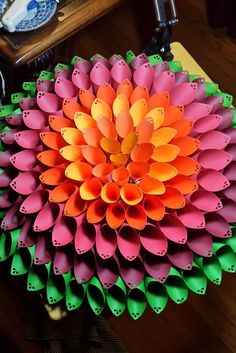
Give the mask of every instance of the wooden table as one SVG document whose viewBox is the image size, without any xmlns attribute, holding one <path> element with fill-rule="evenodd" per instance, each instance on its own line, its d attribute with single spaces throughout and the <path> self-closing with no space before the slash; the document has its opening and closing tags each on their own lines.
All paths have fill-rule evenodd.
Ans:
<svg viewBox="0 0 236 353">
<path fill-rule="evenodd" d="M 116 6 L 121 0 L 91 0 L 81 1 L 77 0 L 78 5 L 73 14 L 62 21 L 59 20 L 54 26 L 47 31 L 42 33 L 38 30 L 38 35 L 24 45 L 19 50 L 14 50 L 12 46 L 0 35 L 0 51 L 2 56 L 9 61 L 15 67 L 28 63 L 71 36 L 78 31 L 106 13 Z"/>
</svg>

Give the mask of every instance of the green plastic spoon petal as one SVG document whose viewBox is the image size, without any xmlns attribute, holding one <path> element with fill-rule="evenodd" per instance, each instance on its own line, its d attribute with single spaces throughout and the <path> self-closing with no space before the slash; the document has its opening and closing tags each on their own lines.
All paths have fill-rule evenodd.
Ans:
<svg viewBox="0 0 236 353">
<path fill-rule="evenodd" d="M 180 304 L 181 304 L 187 300 L 188 294 L 188 290 L 183 279 L 181 275 L 175 268 L 171 268 L 170 272 L 164 285 L 168 294 L 168 295 L 175 303 Z"/>
<path fill-rule="evenodd" d="M 87 291 L 87 296 L 88 302 L 93 311 L 96 315 L 100 315 L 104 308 L 105 304 L 105 296 L 103 288 L 99 280 L 94 276 L 94 278 L 93 276 L 89 282 L 89 283 Z"/>
<path fill-rule="evenodd" d="M 86 293 L 88 284 L 80 284 L 74 279 L 76 278 L 72 278 L 68 284 L 66 288 L 66 299 L 65 297 L 66 302 L 66 306 L 69 311 L 77 309 L 81 306 L 84 300 Z"/>
<path fill-rule="evenodd" d="M 121 277 L 118 277 L 117 281 L 116 282 L 111 288 L 107 290 L 106 294 L 106 298 L 108 306 L 114 315 L 118 317 L 119 316 L 123 313 L 126 307 L 126 302 L 127 292 L 126 287 Z"/>
<path fill-rule="evenodd" d="M 168 296 L 165 287 L 160 283 L 151 277 L 146 277 L 144 281 L 145 283 L 147 300 L 152 309 L 158 314 L 159 314 L 163 311 L 167 304 L 168 300 Z"/>
<path fill-rule="evenodd" d="M 208 258 L 196 257 L 194 260 L 200 268 L 202 268 L 203 271 L 207 278 L 213 283 L 217 285 L 220 285 L 222 278 L 222 271 L 220 263 L 218 258 L 216 257 L 218 256 L 212 255 L 214 256 Z"/>
<path fill-rule="evenodd" d="M 130 314 L 134 320 L 136 320 L 141 317 L 145 310 L 147 303 L 145 286 L 143 280 L 137 287 L 129 291 L 127 301 L 127 307 Z"/>
<path fill-rule="evenodd" d="M 9 232 L 10 231 L 4 231 L 1 233 L 0 240 L 0 261 L 4 261 L 5 260 L 11 256 L 16 252 L 17 244 L 21 229 L 16 229 Z"/>
</svg>

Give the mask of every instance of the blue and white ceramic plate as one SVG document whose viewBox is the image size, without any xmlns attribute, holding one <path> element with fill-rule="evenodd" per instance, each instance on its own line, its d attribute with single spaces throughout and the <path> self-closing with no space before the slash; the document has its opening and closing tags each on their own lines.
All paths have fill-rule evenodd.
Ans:
<svg viewBox="0 0 236 353">
<path fill-rule="evenodd" d="M 16 32 L 25 32 L 34 30 L 44 25 L 52 18 L 56 11 L 57 7 L 57 2 L 54 0 L 44 0 L 46 1 L 42 1 L 38 2 L 38 6 L 39 5 L 37 9 L 30 10 L 28 15 L 16 26 Z M 6 8 L 9 7 L 9 2 L 5 0 L 0 0 L 0 16 L 2 17 L 6 11 Z"/>
</svg>

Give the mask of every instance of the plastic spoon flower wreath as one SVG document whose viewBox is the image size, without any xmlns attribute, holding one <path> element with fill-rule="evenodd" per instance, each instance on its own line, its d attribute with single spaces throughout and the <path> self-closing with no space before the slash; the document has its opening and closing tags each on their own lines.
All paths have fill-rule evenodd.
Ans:
<svg viewBox="0 0 236 353">
<path fill-rule="evenodd" d="M 53 72 L 42 71 L 37 82 L 23 82 L 23 92 L 11 95 L 11 104 L 0 107 L 1 126 L 0 183 L 1 192 L 0 201 L 1 214 L 0 261 L 12 257 L 11 275 L 27 275 L 27 290 L 32 291 L 45 291 L 49 303 L 54 304 L 64 299 L 68 310 L 78 309 L 86 299 L 96 315 L 100 314 L 106 304 L 117 317 L 127 308 L 134 320 L 142 315 L 148 303 L 157 314 L 165 308 L 169 298 L 179 304 L 186 301 L 189 290 L 201 295 L 205 293 L 208 280 L 219 286 L 223 271 L 236 272 L 236 234 L 235 230 L 236 212 L 236 148 L 235 111 L 231 108 L 232 96 L 219 91 L 218 85 L 183 70 L 179 61 L 163 62 L 158 55 L 147 57 L 144 53 L 136 56 L 129 50 L 125 58 L 115 54 L 109 60 L 97 54 L 88 61 L 78 57 L 73 58 L 71 65 L 58 64 Z"/>
</svg>

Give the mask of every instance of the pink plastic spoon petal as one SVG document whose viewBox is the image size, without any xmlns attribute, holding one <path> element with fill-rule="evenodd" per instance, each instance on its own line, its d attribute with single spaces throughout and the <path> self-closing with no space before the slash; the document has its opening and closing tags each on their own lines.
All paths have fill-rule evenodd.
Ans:
<svg viewBox="0 0 236 353">
<path fill-rule="evenodd" d="M 111 76 L 114 81 L 118 84 L 127 79 L 130 80 L 131 78 L 131 71 L 129 67 L 126 62 L 122 59 L 115 63 L 111 70 Z"/>
<path fill-rule="evenodd" d="M 44 128 L 48 125 L 48 114 L 42 111 L 38 110 L 26 110 L 22 113 L 22 117 L 25 125 L 30 129 L 36 130 L 40 130 Z"/>
<path fill-rule="evenodd" d="M 211 107 L 207 104 L 195 102 L 193 103 L 191 103 L 184 107 L 184 117 L 188 118 L 192 120 L 196 121 L 210 114 L 211 110 Z"/>
<path fill-rule="evenodd" d="M 53 92 L 54 90 L 54 82 L 49 80 L 45 80 L 39 79 L 37 81 L 37 91 L 48 92 Z"/>
<path fill-rule="evenodd" d="M 5 230 L 11 230 L 15 229 L 21 225 L 23 221 L 24 217 L 19 211 L 19 208 L 20 204 L 16 204 L 9 209 L 3 219 L 1 224 L 1 228 Z"/>
<path fill-rule="evenodd" d="M 64 216 L 58 220 L 55 224 L 53 228 L 52 235 L 52 241 L 54 246 L 63 246 L 69 244 L 74 238 L 75 232 L 76 234 L 76 229 L 77 225 L 75 220 L 74 219 L 74 218 Z"/>
<path fill-rule="evenodd" d="M 40 109 L 48 113 L 54 113 L 58 111 L 62 108 L 62 99 L 60 98 L 55 94 L 54 93 L 42 92 L 39 91 L 37 94 L 37 103 Z"/>
<path fill-rule="evenodd" d="M 10 185 L 14 191 L 15 190 L 18 193 L 24 195 L 28 195 L 32 193 L 38 186 L 40 181 L 39 180 L 39 173 L 32 171 L 27 171 L 20 174 L 14 179 L 12 181 L 10 184 Z"/>
<path fill-rule="evenodd" d="M 77 69 L 75 69 L 72 74 L 72 81 L 75 86 L 80 89 L 83 89 L 88 90 L 90 88 L 91 84 L 90 78 L 89 75 Z"/>
<path fill-rule="evenodd" d="M 86 222 L 82 222 L 78 227 L 75 236 L 75 249 L 78 254 L 82 254 L 90 250 L 94 245 L 96 236 L 96 232 L 95 227 L 93 224 Z"/>
<path fill-rule="evenodd" d="M 222 118 L 220 115 L 214 114 L 210 114 L 210 115 L 203 117 L 195 122 L 194 127 L 194 131 L 198 133 L 205 133 L 215 129 L 218 128 L 222 120 Z"/>
<path fill-rule="evenodd" d="M 186 206 L 178 211 L 178 217 L 180 220 L 186 227 L 196 229 L 200 229 L 205 227 L 205 221 L 203 213 L 197 208 L 191 204 L 186 204 Z"/>
<path fill-rule="evenodd" d="M 41 232 L 47 230 L 53 226 L 57 220 L 61 217 L 63 210 L 64 205 L 53 203 L 46 203 L 42 209 L 41 209 L 36 218 L 34 222 L 34 231 L 37 232 Z"/>
<path fill-rule="evenodd" d="M 129 226 L 127 225 L 123 225 L 119 230 L 117 233 L 117 244 L 119 249 L 121 253 L 127 260 L 132 261 L 137 257 L 140 251 L 140 239 L 137 231 Z"/>
<path fill-rule="evenodd" d="M 171 104 L 176 105 L 186 105 L 190 103 L 195 99 L 196 95 L 197 88 L 197 84 L 193 83 L 184 83 L 180 85 L 175 87 L 171 92 L 170 96 L 170 100 Z"/>
<path fill-rule="evenodd" d="M 145 63 L 149 62 L 148 61 L 148 59 L 146 55 L 147 54 L 142 53 L 140 54 L 134 58 L 131 62 L 131 66 L 133 70 L 135 70 L 141 66 Z"/>
<path fill-rule="evenodd" d="M 40 211 L 46 203 L 48 199 L 49 192 L 46 190 L 37 190 L 27 196 L 21 205 L 20 210 L 20 212 L 27 214 L 30 214 L 35 213 Z"/>
<path fill-rule="evenodd" d="M 215 149 L 221 150 L 225 148 L 228 144 L 230 140 L 230 137 L 222 132 L 213 130 L 204 134 L 199 137 L 200 142 L 200 146 L 199 148 L 200 150 Z"/>
<path fill-rule="evenodd" d="M 218 171 L 211 169 L 207 169 L 200 171 L 197 177 L 198 182 L 201 187 L 208 191 L 216 192 L 224 189 L 230 185 L 230 184 L 227 178 L 222 174 Z"/>
<path fill-rule="evenodd" d="M 232 160 L 232 155 L 229 153 L 223 150 L 212 149 L 208 149 L 199 153 L 197 160 L 201 167 L 208 169 L 220 170 L 225 168 Z"/>
<path fill-rule="evenodd" d="M 216 111 L 220 109 L 223 103 L 223 97 L 217 96 L 210 96 L 206 98 L 204 103 L 210 105 L 211 107 L 211 112 L 212 114 L 216 112 Z"/>
<path fill-rule="evenodd" d="M 133 76 L 134 83 L 138 86 L 145 87 L 146 87 L 149 91 L 153 83 L 154 75 L 154 71 L 152 67 L 149 63 L 145 63 L 134 71 Z"/>
<path fill-rule="evenodd" d="M 117 238 L 116 231 L 108 226 L 108 225 L 105 224 L 101 226 L 100 225 L 96 226 L 96 249 L 100 257 L 104 259 L 110 258 L 114 253 L 116 249 L 117 243 Z"/>
<path fill-rule="evenodd" d="M 57 95 L 62 98 L 70 98 L 75 97 L 77 93 L 77 89 L 73 83 L 71 81 L 61 77 L 60 77 L 56 79 L 54 88 Z"/>
<path fill-rule="evenodd" d="M 41 145 L 41 140 L 38 131 L 28 130 L 24 130 L 26 131 L 20 131 L 14 134 L 14 137 L 17 144 L 22 147 L 28 149 L 33 149 Z"/>
<path fill-rule="evenodd" d="M 0 167 L 7 167 L 11 165 L 10 159 L 12 155 L 12 151 L 11 150 L 7 150 L 5 151 L 0 153 Z"/>
<path fill-rule="evenodd" d="M 191 194 L 190 198 L 193 205 L 199 209 L 207 212 L 211 212 L 216 211 L 222 208 L 222 203 L 220 199 L 213 193 L 212 192 L 200 189 Z"/>
<path fill-rule="evenodd" d="M 175 85 L 175 74 L 169 71 L 164 71 L 154 78 L 153 84 L 153 88 L 154 92 L 161 92 L 166 91 L 171 92 Z"/>
<path fill-rule="evenodd" d="M 38 152 L 31 150 L 27 149 L 29 150 L 24 150 L 15 154 L 11 156 L 10 160 L 13 166 L 19 170 L 22 171 L 29 171 L 35 168 L 38 163 L 37 156 Z"/>
<path fill-rule="evenodd" d="M 219 130 L 225 129 L 225 128 L 229 127 L 233 119 L 234 115 L 234 113 L 232 109 L 227 108 L 223 108 L 219 110 L 216 113 L 222 117 L 222 118 L 221 122 L 219 126 Z"/>
</svg>

